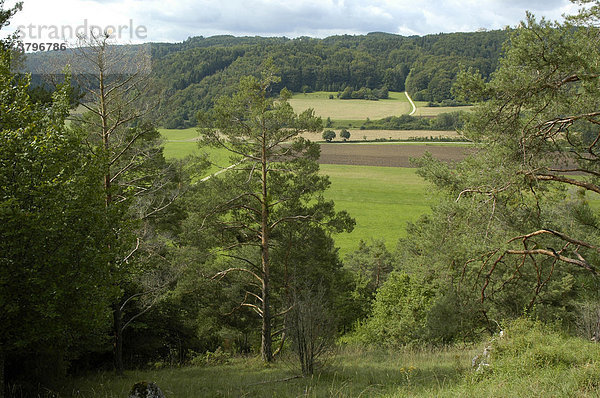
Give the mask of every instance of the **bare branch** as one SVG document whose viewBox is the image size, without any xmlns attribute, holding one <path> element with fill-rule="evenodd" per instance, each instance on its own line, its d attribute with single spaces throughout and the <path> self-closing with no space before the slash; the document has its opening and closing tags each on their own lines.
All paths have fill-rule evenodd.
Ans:
<svg viewBox="0 0 600 398">
<path fill-rule="evenodd" d="M 556 258 L 561 261 L 572 264 L 585 269 L 591 272 L 595 275 L 597 274 L 597 271 L 582 257 L 577 252 L 578 259 L 569 258 L 560 254 L 553 250 L 541 249 L 533 249 L 529 250 L 506 250 L 506 254 L 527 255 L 532 255 L 539 254 L 547 256 Z"/>
<path fill-rule="evenodd" d="M 533 174 L 533 177 L 539 180 L 548 181 L 555 181 L 565 183 L 571 185 L 578 186 L 586 189 L 600 194 L 600 187 L 594 184 L 569 178 L 563 176 L 547 174 Z"/>
<path fill-rule="evenodd" d="M 244 272 L 249 274 L 256 278 L 259 282 L 263 283 L 263 279 L 260 277 L 254 272 L 248 269 L 244 268 L 230 268 L 223 271 L 221 271 L 214 275 L 211 279 L 216 279 L 220 280 L 225 277 L 225 276 L 231 272 L 235 271 Z"/>
</svg>

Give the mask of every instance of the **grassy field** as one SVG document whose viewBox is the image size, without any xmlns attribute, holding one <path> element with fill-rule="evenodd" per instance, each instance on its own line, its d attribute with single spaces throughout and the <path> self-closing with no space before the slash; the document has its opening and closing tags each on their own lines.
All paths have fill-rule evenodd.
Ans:
<svg viewBox="0 0 600 398">
<path fill-rule="evenodd" d="M 332 184 L 330 188 L 326 193 L 326 197 L 334 201 L 338 210 L 347 210 L 351 216 L 355 218 L 357 223 L 354 231 L 349 234 L 345 233 L 334 236 L 342 256 L 356 249 L 360 238 L 367 241 L 371 238 L 384 239 L 390 249 L 394 248 L 398 238 L 405 235 L 407 222 L 416 220 L 420 215 L 428 212 L 431 199 L 427 183 L 420 177 L 416 175 L 416 170 L 409 168 L 338 165 L 321 165 L 321 172 L 329 176 Z"/>
<path fill-rule="evenodd" d="M 206 155 L 213 165 L 208 169 L 207 174 L 213 173 L 231 164 L 228 153 L 222 150 L 206 147 L 200 148 L 197 143 L 198 133 L 195 127 L 186 129 L 158 129 L 164 140 L 164 156 L 168 159 L 181 159 L 191 155 L 202 156 Z"/>
<path fill-rule="evenodd" d="M 128 371 L 120 378 L 111 373 L 98 374 L 73 380 L 64 389 L 60 397 L 125 397 L 133 384 L 142 380 L 156 382 L 168 398 L 219 397 L 453 397 L 600 397 L 600 345 L 565 333 L 530 320 L 519 319 L 507 326 L 503 337 L 484 338 L 484 342 L 473 345 L 461 345 L 445 348 L 412 350 L 406 349 L 389 350 L 348 347 L 342 347 L 328 365 L 312 377 L 300 378 L 292 361 L 283 359 L 265 367 L 258 358 L 231 358 L 224 364 L 202 367 L 177 367 L 151 371 Z M 482 353 L 485 346 L 490 347 L 489 364 L 476 372 L 471 366 L 471 358 Z"/>
<path fill-rule="evenodd" d="M 233 358 L 228 364 L 215 366 L 174 368 L 151 371 L 131 371 L 117 379 L 111 372 L 76 380 L 62 391 L 61 396 L 86 397 L 126 397 L 129 390 L 134 383 L 143 380 L 156 382 L 167 397 L 187 398 L 208 397 L 351 397 L 431 396 L 459 382 L 470 367 L 470 359 L 476 352 L 472 349 L 459 350 L 454 348 L 434 351 L 429 350 L 419 351 L 410 350 L 392 351 L 367 351 L 356 349 L 345 349 L 334 359 L 326 370 L 311 378 L 297 378 L 286 380 L 298 374 L 292 362 L 283 360 L 267 367 L 256 358 Z"/>
<path fill-rule="evenodd" d="M 313 107 L 317 116 L 322 116 L 325 120 L 328 116 L 333 120 L 344 120 L 348 121 L 352 120 L 379 119 L 389 116 L 396 116 L 410 113 L 411 107 L 404 93 L 400 92 L 389 92 L 389 99 L 375 101 L 367 100 L 341 100 L 337 98 L 337 92 L 316 92 L 304 94 L 295 94 L 289 102 L 297 113 Z M 329 95 L 333 95 L 335 99 L 329 99 Z"/>
</svg>

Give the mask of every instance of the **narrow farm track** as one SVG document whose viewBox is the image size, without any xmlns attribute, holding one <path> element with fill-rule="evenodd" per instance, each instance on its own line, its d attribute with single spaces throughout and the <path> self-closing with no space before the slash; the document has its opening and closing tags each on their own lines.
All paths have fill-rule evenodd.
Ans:
<svg viewBox="0 0 600 398">
<path fill-rule="evenodd" d="M 415 104 L 409 95 L 407 91 L 404 92 L 408 100 L 411 105 L 412 109 L 410 113 L 409 114 L 410 116 L 414 115 L 417 109 Z"/>
<path fill-rule="evenodd" d="M 319 160 L 319 164 L 336 164 L 355 165 L 376 166 L 399 167 L 415 167 L 410 162 L 410 158 L 416 158 L 422 156 L 427 152 L 431 153 L 433 157 L 445 162 L 455 162 L 464 159 L 467 154 L 474 149 L 464 146 L 424 145 L 414 144 L 401 145 L 387 144 L 341 144 L 329 143 L 321 145 L 321 156 Z"/>
</svg>

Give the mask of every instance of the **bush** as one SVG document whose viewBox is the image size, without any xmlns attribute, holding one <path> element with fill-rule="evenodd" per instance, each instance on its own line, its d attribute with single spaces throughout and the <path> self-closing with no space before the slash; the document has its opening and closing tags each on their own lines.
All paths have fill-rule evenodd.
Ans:
<svg viewBox="0 0 600 398">
<path fill-rule="evenodd" d="M 219 347 L 213 352 L 208 352 L 201 354 L 191 353 L 190 358 L 191 356 L 190 364 L 196 366 L 211 366 L 224 364 L 229 362 L 230 358 L 229 354 L 223 351 L 221 347 Z"/>
<path fill-rule="evenodd" d="M 427 337 L 427 315 L 433 303 L 434 294 L 423 283 L 403 272 L 393 272 L 377 292 L 372 314 L 365 322 L 359 325 L 353 335 L 347 337 L 343 341 L 348 343 L 369 344 L 393 346 L 400 346 L 424 341 Z"/>
<path fill-rule="evenodd" d="M 500 388 L 503 396 L 597 396 L 600 380 L 600 345 L 579 338 L 570 336 L 560 330 L 537 321 L 526 319 L 518 319 L 510 324 L 503 332 L 502 337 L 498 336 L 492 338 L 489 365 L 484 372 L 475 371 L 469 374 L 464 385 L 457 388 L 456 396 L 496 396 Z"/>
</svg>

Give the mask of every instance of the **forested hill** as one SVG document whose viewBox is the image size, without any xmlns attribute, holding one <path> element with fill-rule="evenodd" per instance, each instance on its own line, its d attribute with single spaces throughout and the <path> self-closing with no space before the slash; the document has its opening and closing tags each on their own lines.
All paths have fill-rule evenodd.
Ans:
<svg viewBox="0 0 600 398">
<path fill-rule="evenodd" d="M 229 93 L 242 75 L 254 74 L 265 59 L 272 58 L 280 71 L 281 83 L 274 90 L 286 87 L 293 92 L 312 91 L 341 91 L 348 86 L 357 90 L 363 87 L 374 89 L 385 87 L 392 91 L 408 91 L 414 99 L 437 102 L 452 99 L 450 88 L 460 66 L 477 68 L 485 77 L 496 69 L 507 31 L 488 31 L 483 32 L 443 34 L 407 37 L 383 33 L 374 33 L 358 36 L 343 35 L 321 39 L 302 37 L 294 39 L 280 38 L 219 36 L 205 38 L 196 36 L 180 43 L 156 43 L 152 45 L 152 73 L 158 83 L 156 93 L 163 92 L 161 125 L 170 128 L 189 127 L 195 125 L 197 111 L 211 107 L 216 97 Z"/>
</svg>

